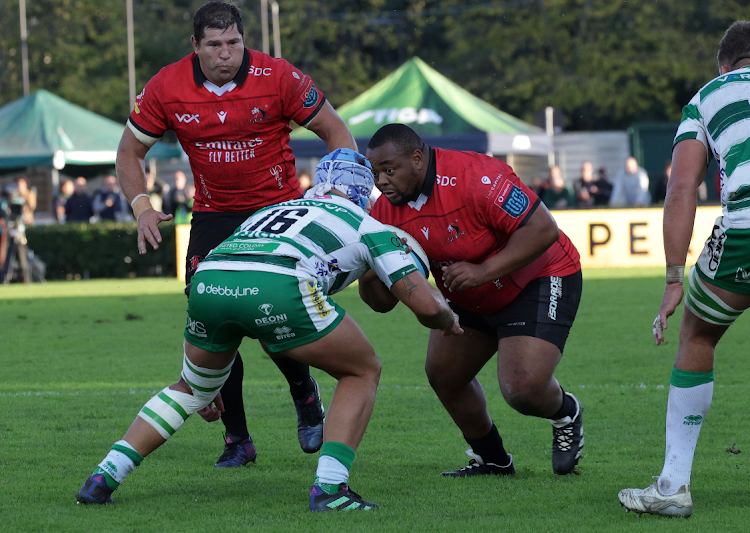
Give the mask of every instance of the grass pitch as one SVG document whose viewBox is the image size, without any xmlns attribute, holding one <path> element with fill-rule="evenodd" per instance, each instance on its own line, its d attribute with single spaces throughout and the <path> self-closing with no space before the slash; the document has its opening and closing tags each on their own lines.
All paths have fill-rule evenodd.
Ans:
<svg viewBox="0 0 750 533">
<path fill-rule="evenodd" d="M 564 387 L 578 395 L 584 405 L 585 447 L 578 475 L 556 477 L 550 468 L 551 429 L 548 421 L 521 416 L 505 405 L 496 382 L 494 358 L 480 374 L 491 414 L 516 462 L 518 473 L 514 478 L 448 479 L 438 473 L 467 464 L 466 444 L 429 387 L 423 369 L 427 332 L 402 305 L 384 316 L 370 311 L 351 288 L 335 298 L 364 328 L 384 364 L 374 415 L 356 457 L 351 478 L 352 488 L 383 507 L 370 513 L 312 515 L 306 506 L 318 456 L 301 453 L 296 438 L 296 418 L 284 379 L 273 364 L 254 343 L 246 339 L 241 349 L 245 363 L 244 388 L 249 427 L 258 447 L 258 463 L 241 469 L 217 470 L 212 467 L 222 448 L 222 426 L 193 416 L 167 444 L 147 458 L 115 494 L 116 506 L 75 506 L 75 493 L 115 440 L 119 440 L 145 400 L 178 378 L 186 302 L 179 281 L 159 279 L 114 280 L 0 287 L 0 408 L 5 415 L 0 420 L 0 531 L 110 531 L 114 532 L 243 531 L 743 531 L 749 530 L 747 456 L 750 446 L 746 420 L 750 360 L 744 335 L 749 319 L 743 316 L 726 335 L 717 351 L 715 399 L 699 441 L 693 473 L 694 516 L 687 520 L 625 514 L 615 496 L 622 487 L 645 487 L 662 467 L 668 382 L 677 344 L 678 317 L 671 318 L 665 346 L 655 347 L 650 332 L 664 286 L 662 270 L 586 273 L 581 308 L 556 375 Z M 325 401 L 329 401 L 336 381 L 313 369 Z"/>
</svg>

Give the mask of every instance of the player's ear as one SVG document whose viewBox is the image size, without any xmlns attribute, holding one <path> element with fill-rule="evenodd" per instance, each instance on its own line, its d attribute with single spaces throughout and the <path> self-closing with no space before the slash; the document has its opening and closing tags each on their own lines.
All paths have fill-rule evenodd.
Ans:
<svg viewBox="0 0 750 533">
<path fill-rule="evenodd" d="M 413 165 L 415 169 L 421 169 L 424 158 L 422 151 L 419 149 L 415 149 L 412 154 L 411 159 Z"/>
<path fill-rule="evenodd" d="M 190 40 L 191 44 L 193 47 L 195 52 L 197 53 L 198 49 L 198 43 L 194 35 L 191 35 Z"/>
</svg>

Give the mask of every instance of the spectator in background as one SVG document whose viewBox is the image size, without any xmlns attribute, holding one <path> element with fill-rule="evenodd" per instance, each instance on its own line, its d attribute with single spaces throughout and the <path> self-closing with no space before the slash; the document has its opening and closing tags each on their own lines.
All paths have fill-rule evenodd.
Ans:
<svg viewBox="0 0 750 533">
<path fill-rule="evenodd" d="M 597 172 L 598 176 L 597 180 L 593 183 L 597 186 L 597 191 L 593 192 L 594 200 L 594 206 L 608 206 L 613 187 L 608 178 L 608 171 L 606 167 L 600 167 Z"/>
<path fill-rule="evenodd" d="M 195 189 L 194 185 L 188 185 L 180 194 L 175 197 L 178 201 L 174 215 L 174 220 L 175 224 L 190 224 L 192 220 L 192 210 L 194 201 Z"/>
<path fill-rule="evenodd" d="M 91 199 L 86 192 L 87 180 L 83 177 L 79 177 L 75 179 L 74 191 L 70 198 L 65 202 L 65 218 L 66 222 L 89 222 L 90 218 L 94 216 L 93 205 Z"/>
<path fill-rule="evenodd" d="M 26 225 L 31 225 L 34 221 L 34 214 L 37 204 L 37 196 L 35 188 L 29 188 L 27 180 L 24 177 L 20 177 L 17 181 L 17 189 L 19 197 L 23 199 L 22 214 L 21 220 Z"/>
<path fill-rule="evenodd" d="M 179 205 L 186 204 L 186 191 L 187 177 L 183 171 L 176 171 L 174 177 L 175 185 L 174 189 L 171 189 L 168 194 L 167 194 L 163 212 L 168 215 L 170 214 L 175 215 Z"/>
<path fill-rule="evenodd" d="M 559 166 L 554 166 L 550 168 L 550 175 L 548 180 L 549 186 L 543 192 L 541 198 L 542 202 L 546 205 L 548 209 L 565 209 L 572 206 L 574 198 L 573 194 L 563 179 L 561 170 Z"/>
<path fill-rule="evenodd" d="M 529 187 L 537 196 L 541 198 L 543 192 L 548 184 L 544 181 L 538 176 L 532 178 Z"/>
<path fill-rule="evenodd" d="M 193 197 L 196 189 L 192 186 L 186 186 L 187 180 L 186 175 L 181 171 L 175 172 L 175 188 L 169 193 L 169 211 L 164 211 L 165 213 L 174 215 L 175 219 L 175 224 L 188 223 L 187 214 L 192 213 Z M 188 193 L 192 190 L 192 194 Z"/>
<path fill-rule="evenodd" d="M 594 180 L 594 169 L 593 164 L 589 161 L 584 161 L 581 168 L 581 176 L 574 184 L 574 189 L 576 200 L 576 204 L 578 208 L 587 208 L 594 206 L 595 196 L 598 191 L 598 186 Z"/>
<path fill-rule="evenodd" d="M 102 183 L 102 187 L 95 195 L 93 201 L 93 207 L 95 214 L 99 216 L 101 220 L 123 221 L 130 218 L 127 202 L 120 190 L 118 186 L 117 179 L 114 175 L 109 174 L 104 176 Z"/>
<path fill-rule="evenodd" d="M 646 206 L 650 203 L 649 180 L 647 172 L 639 166 L 637 160 L 631 156 L 626 161 L 625 168 L 620 171 L 616 177 L 611 196 L 609 205 L 613 207 L 623 207 Z"/>
<path fill-rule="evenodd" d="M 165 194 L 169 193 L 169 185 L 154 176 L 151 172 L 146 172 L 146 181 L 147 193 L 151 202 L 155 209 L 161 211 L 163 206 L 164 201 L 163 199 Z"/>
<path fill-rule="evenodd" d="M 68 200 L 74 194 L 75 188 L 73 181 L 69 180 L 65 180 L 61 185 L 60 190 L 60 194 L 56 196 L 54 201 L 55 215 L 59 223 L 65 223 L 66 220 L 65 207 Z"/>
<path fill-rule="evenodd" d="M 302 170 L 298 177 L 302 190 L 305 191 L 309 189 L 312 185 L 312 180 L 310 174 L 307 170 Z"/>
<path fill-rule="evenodd" d="M 671 164 L 672 166 L 671 160 L 666 163 L 664 170 L 664 175 L 662 178 L 655 186 L 652 199 L 654 204 L 661 204 L 664 202 L 666 195 L 668 181 L 670 177 L 671 173 Z"/>
</svg>

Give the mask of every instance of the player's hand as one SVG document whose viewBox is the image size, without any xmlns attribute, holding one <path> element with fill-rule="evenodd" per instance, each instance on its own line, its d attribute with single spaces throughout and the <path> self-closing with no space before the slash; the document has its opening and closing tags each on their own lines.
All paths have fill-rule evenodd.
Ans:
<svg viewBox="0 0 750 533">
<path fill-rule="evenodd" d="M 225 411 L 224 406 L 220 392 L 213 400 L 213 405 L 210 404 L 197 412 L 205 421 L 209 422 L 213 422 L 219 420 L 221 415 Z"/>
<path fill-rule="evenodd" d="M 464 331 L 461 327 L 459 323 L 459 318 L 457 314 L 453 311 L 453 316 L 454 322 L 450 328 L 444 329 L 442 331 L 443 336 L 460 335 L 464 333 Z"/>
<path fill-rule="evenodd" d="M 458 262 L 450 265 L 442 267 L 442 279 L 445 287 L 451 292 L 460 291 L 479 286 L 487 282 L 485 279 L 486 274 L 484 266 L 466 262 Z"/>
<path fill-rule="evenodd" d="M 668 328 L 667 319 L 672 316 L 684 297 L 683 285 L 680 283 L 674 283 L 665 285 L 665 290 L 658 314 L 652 325 L 652 332 L 657 346 L 664 342 L 663 330 Z"/>
<path fill-rule="evenodd" d="M 152 209 L 148 209 L 139 215 L 137 224 L 138 228 L 137 246 L 139 254 L 143 255 L 147 253 L 146 240 L 150 243 L 155 251 L 163 240 L 157 227 L 159 223 L 172 220 L 173 215 L 166 215 L 162 212 Z"/>
</svg>

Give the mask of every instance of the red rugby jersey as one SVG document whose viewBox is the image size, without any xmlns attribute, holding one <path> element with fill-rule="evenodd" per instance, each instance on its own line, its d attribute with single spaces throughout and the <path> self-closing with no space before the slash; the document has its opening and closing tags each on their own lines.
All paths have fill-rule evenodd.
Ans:
<svg viewBox="0 0 750 533">
<path fill-rule="evenodd" d="M 290 119 L 304 126 L 316 115 L 325 102 L 325 98 L 310 78 L 283 59 L 276 59 L 260 52 L 246 49 L 242 65 L 233 81 L 237 86 L 221 95 L 204 87 L 206 79 L 200 68 L 198 57 L 194 53 L 164 68 L 150 80 L 137 99 L 128 123 L 138 139 L 148 145 L 170 129 L 174 130 L 189 159 L 196 187 L 194 211 L 251 211 L 276 203 L 301 197 L 302 193 L 296 173 L 294 156 L 289 146 Z"/>
<path fill-rule="evenodd" d="M 540 200 L 513 172 L 511 167 L 499 160 L 482 154 L 440 149 L 431 150 L 430 161 L 422 193 L 418 199 L 403 206 L 393 206 L 383 195 L 379 198 L 370 214 L 379 221 L 402 228 L 414 237 L 424 249 L 430 260 L 430 267 L 438 287 L 446 298 L 465 309 L 486 315 L 495 313 L 507 305 L 534 279 L 546 276 L 567 276 L 580 270 L 579 253 L 562 230 L 558 240 L 541 256 L 530 264 L 507 276 L 465 291 L 449 293 L 443 285 L 441 267 L 462 261 L 478 264 L 505 248 L 511 234 L 524 224 L 539 205 Z"/>
</svg>

